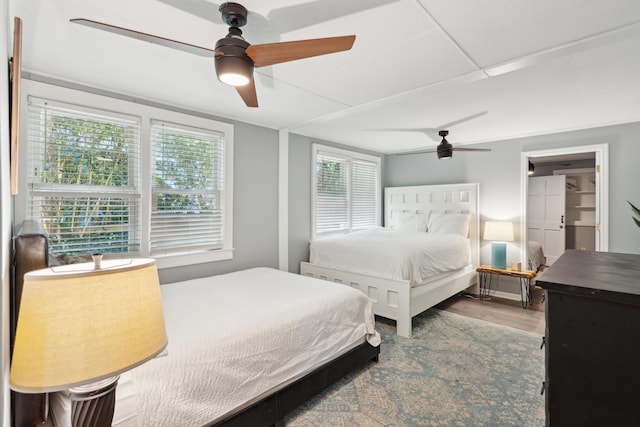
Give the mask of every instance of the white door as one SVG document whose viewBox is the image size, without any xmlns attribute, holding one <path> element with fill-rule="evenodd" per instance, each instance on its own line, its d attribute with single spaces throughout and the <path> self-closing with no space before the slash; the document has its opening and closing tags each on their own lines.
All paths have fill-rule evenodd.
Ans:
<svg viewBox="0 0 640 427">
<path fill-rule="evenodd" d="M 555 261 L 565 250 L 565 175 L 554 175 L 528 178 L 527 223 L 529 240 L 538 241 L 542 246 L 546 260 L 546 265 L 552 265 Z"/>
</svg>

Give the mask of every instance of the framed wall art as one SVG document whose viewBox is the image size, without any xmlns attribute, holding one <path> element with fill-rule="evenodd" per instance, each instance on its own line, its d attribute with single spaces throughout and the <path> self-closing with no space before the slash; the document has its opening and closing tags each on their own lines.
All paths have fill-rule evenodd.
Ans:
<svg viewBox="0 0 640 427">
<path fill-rule="evenodd" d="M 22 20 L 18 17 L 14 17 L 14 26 L 13 55 L 10 61 L 10 72 L 11 90 L 10 94 L 11 102 L 11 111 L 10 132 L 11 136 L 10 149 L 10 194 L 15 196 L 18 192 L 18 174 L 19 152 L 19 133 L 20 125 L 19 121 L 20 107 L 20 91 L 22 52 Z"/>
</svg>

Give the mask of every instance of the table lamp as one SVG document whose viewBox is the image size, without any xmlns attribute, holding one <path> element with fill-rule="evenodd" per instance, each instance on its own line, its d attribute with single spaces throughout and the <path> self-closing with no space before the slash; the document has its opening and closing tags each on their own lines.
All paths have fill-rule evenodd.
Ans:
<svg viewBox="0 0 640 427">
<path fill-rule="evenodd" d="M 484 240 L 492 241 L 492 261 L 491 266 L 494 268 L 498 268 L 502 269 L 506 268 L 506 242 L 513 241 L 514 239 L 514 230 L 513 223 L 509 222 L 495 221 L 488 221 L 485 223 L 484 234 Z"/>
<path fill-rule="evenodd" d="M 135 367 L 158 355 L 167 346 L 167 341 L 158 276 L 155 259 L 136 259 L 101 261 L 99 256 L 94 262 L 53 267 L 29 272 L 25 276 L 10 374 L 10 385 L 13 390 L 25 393 L 39 393 L 69 390 L 72 403 L 72 426 L 111 427 L 115 403 L 115 390 L 119 374 Z"/>
</svg>

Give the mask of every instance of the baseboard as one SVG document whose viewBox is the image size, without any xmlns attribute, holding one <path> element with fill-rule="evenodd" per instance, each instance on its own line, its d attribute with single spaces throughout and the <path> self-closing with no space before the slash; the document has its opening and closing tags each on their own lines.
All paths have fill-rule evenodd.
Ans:
<svg viewBox="0 0 640 427">
<path fill-rule="evenodd" d="M 500 291 L 491 291 L 490 293 L 490 297 L 494 297 L 499 298 L 513 300 L 517 301 L 521 301 L 521 294 L 518 293 L 518 294 Z"/>
</svg>

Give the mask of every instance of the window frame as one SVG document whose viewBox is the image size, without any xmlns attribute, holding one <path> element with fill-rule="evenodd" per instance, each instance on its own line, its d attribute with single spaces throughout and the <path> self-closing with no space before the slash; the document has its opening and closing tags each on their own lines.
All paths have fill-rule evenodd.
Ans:
<svg viewBox="0 0 640 427">
<path fill-rule="evenodd" d="M 325 153 L 333 155 L 343 158 L 349 162 L 350 166 L 350 175 L 352 172 L 351 162 L 356 159 L 376 163 L 376 182 L 375 221 L 377 226 L 381 226 L 382 186 L 381 178 L 382 174 L 382 157 L 371 155 L 359 152 L 325 145 L 317 143 L 312 143 L 311 176 L 311 233 L 312 239 L 333 234 L 345 234 L 353 231 L 352 208 L 352 182 L 350 178 L 348 189 L 348 226 L 346 230 L 333 231 L 329 231 L 318 233 L 317 228 L 317 201 L 318 197 L 317 186 L 317 175 L 316 166 L 319 153 Z"/>
<path fill-rule="evenodd" d="M 20 113 L 22 117 L 28 117 L 28 97 L 33 97 L 90 109 L 139 117 L 141 125 L 140 132 L 140 184 L 141 188 L 140 227 L 141 239 L 139 256 L 155 258 L 159 269 L 233 259 L 233 166 L 234 126 L 208 117 L 204 114 L 186 111 L 176 111 L 137 102 L 133 97 L 128 100 L 111 97 L 25 79 L 23 83 L 21 109 Z M 224 135 L 224 189 L 223 244 L 221 249 L 162 256 L 150 256 L 150 222 L 152 193 L 151 164 L 151 133 L 150 129 L 152 120 L 176 123 L 184 126 L 204 129 Z M 27 218 L 28 196 L 27 179 L 28 175 L 27 166 L 28 148 L 27 132 L 28 120 L 21 120 L 21 128 L 22 140 L 20 145 L 19 168 L 19 190 L 14 203 L 15 221 L 18 223 Z M 115 254 L 108 254 L 104 257 L 122 257 Z M 125 257 L 134 257 L 139 255 L 125 254 Z"/>
</svg>

